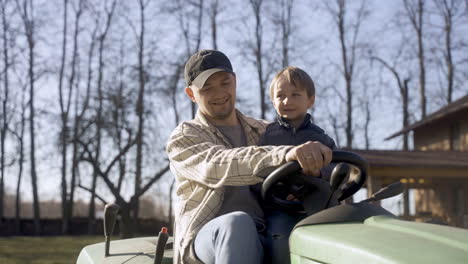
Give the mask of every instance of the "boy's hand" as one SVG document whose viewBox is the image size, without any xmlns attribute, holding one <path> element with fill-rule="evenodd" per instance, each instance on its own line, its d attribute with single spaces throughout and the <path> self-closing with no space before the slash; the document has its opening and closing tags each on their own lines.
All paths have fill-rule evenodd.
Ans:
<svg viewBox="0 0 468 264">
<path fill-rule="evenodd" d="M 300 165 L 303 169 L 303 173 L 315 176 L 320 176 L 320 169 L 327 165 L 331 162 L 332 156 L 332 150 L 319 142 L 315 141 L 309 141 L 301 145 L 295 147 L 289 151 L 286 155 L 286 160 L 291 161 L 296 160 Z"/>
<path fill-rule="evenodd" d="M 288 194 L 288 196 L 286 198 L 287 201 L 299 201 L 294 195 L 290 194 Z"/>
</svg>

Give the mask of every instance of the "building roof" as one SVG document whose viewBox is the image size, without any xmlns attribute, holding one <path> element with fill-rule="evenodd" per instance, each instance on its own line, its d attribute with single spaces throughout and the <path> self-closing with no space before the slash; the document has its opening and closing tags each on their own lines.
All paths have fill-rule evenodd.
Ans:
<svg viewBox="0 0 468 264">
<path fill-rule="evenodd" d="M 424 168 L 440 168 L 463 169 L 468 169 L 468 152 L 456 151 L 407 151 L 385 150 L 357 150 L 353 149 L 352 151 L 364 157 L 369 163 L 371 167 L 385 167 Z"/>
<path fill-rule="evenodd" d="M 446 116 L 468 108 L 468 95 L 467 95 L 451 103 L 431 114 L 419 121 L 410 125 L 395 133 L 386 138 L 385 140 L 391 139 L 407 132 L 414 130 L 414 129 L 435 121 L 443 118 Z"/>
</svg>

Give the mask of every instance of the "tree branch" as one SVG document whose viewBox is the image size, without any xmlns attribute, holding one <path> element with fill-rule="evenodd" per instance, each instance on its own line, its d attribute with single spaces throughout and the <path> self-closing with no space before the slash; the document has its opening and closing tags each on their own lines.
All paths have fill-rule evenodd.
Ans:
<svg viewBox="0 0 468 264">
<path fill-rule="evenodd" d="M 104 205 L 108 203 L 106 200 L 99 195 L 94 192 L 94 194 Z M 79 184 L 76 186 L 87 191 L 91 193 L 93 193 L 92 190 L 80 184 Z"/>
<path fill-rule="evenodd" d="M 169 169 L 169 164 L 167 164 L 165 168 L 164 168 L 154 175 L 152 179 L 148 182 L 146 183 L 144 187 L 139 190 L 139 192 L 134 194 L 134 197 L 139 197 L 145 193 L 151 186 L 151 185 L 162 177 Z"/>
</svg>

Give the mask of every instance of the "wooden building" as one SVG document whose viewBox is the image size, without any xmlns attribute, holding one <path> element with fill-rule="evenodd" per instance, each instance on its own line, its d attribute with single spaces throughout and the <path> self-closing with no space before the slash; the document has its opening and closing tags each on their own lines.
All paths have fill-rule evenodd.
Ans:
<svg viewBox="0 0 468 264">
<path fill-rule="evenodd" d="M 467 95 L 435 112 L 423 119 L 390 136 L 388 139 L 413 131 L 414 151 L 397 151 L 353 150 L 366 158 L 370 164 L 370 176 L 367 183 L 369 195 L 381 187 L 398 180 L 404 183 L 407 189 L 404 194 L 404 217 L 424 221 L 444 222 L 450 225 L 468 228 L 468 95 Z M 409 215 L 409 199 L 415 201 L 416 215 Z M 409 197 L 408 192 L 411 188 L 415 197 Z"/>
</svg>

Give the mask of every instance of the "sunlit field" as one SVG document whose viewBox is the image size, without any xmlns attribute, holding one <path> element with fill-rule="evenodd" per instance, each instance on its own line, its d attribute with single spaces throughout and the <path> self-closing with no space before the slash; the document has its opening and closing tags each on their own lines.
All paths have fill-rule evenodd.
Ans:
<svg viewBox="0 0 468 264">
<path fill-rule="evenodd" d="M 104 241 L 104 236 L 59 236 L 55 237 L 0 237 L 0 264 L 56 264 L 75 263 L 80 251 L 83 246 Z"/>
</svg>

